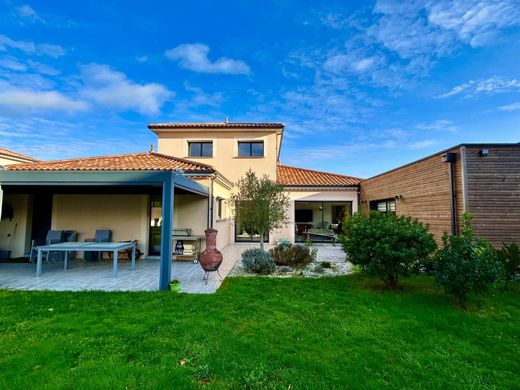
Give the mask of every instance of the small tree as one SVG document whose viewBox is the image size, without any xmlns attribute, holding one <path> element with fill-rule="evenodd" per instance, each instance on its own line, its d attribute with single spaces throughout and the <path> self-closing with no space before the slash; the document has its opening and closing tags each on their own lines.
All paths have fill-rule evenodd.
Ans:
<svg viewBox="0 0 520 390">
<path fill-rule="evenodd" d="M 443 239 L 443 248 L 438 250 L 433 263 L 436 281 L 448 292 L 456 296 L 463 307 L 467 294 L 472 293 L 484 293 L 501 278 L 503 270 L 494 248 L 488 241 L 474 237 L 471 225 L 472 216 L 468 213 L 464 213 L 461 232 L 459 236 L 444 234 Z"/>
<path fill-rule="evenodd" d="M 233 204 L 233 213 L 236 222 L 241 224 L 247 230 L 257 232 L 260 236 L 260 248 L 263 249 L 263 244 L 264 234 L 274 229 L 280 229 L 288 224 L 288 218 L 286 211 L 289 205 L 289 198 L 283 191 L 283 187 L 277 184 L 266 175 L 259 179 L 252 170 L 248 170 L 245 175 L 237 182 L 238 192 L 232 196 Z"/>
<path fill-rule="evenodd" d="M 380 278 L 391 288 L 396 288 L 399 276 L 406 276 L 413 272 L 419 271 L 421 265 L 426 262 L 430 255 L 436 248 L 435 242 L 427 227 L 417 220 L 403 216 L 397 216 L 393 213 L 384 213 L 373 211 L 367 214 L 359 212 L 346 219 L 344 226 L 344 237 L 340 237 L 343 249 L 348 255 L 351 262 L 356 265 L 360 265 L 366 274 Z"/>
</svg>

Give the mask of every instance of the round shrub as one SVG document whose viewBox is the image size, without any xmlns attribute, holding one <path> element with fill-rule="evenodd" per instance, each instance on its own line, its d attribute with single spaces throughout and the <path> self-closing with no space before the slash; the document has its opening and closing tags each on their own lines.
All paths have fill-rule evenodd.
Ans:
<svg viewBox="0 0 520 390">
<path fill-rule="evenodd" d="M 242 252 L 242 263 L 244 267 L 248 272 L 267 275 L 272 273 L 275 269 L 275 264 L 272 257 L 270 253 L 259 248 L 251 248 L 253 249 L 248 249 Z"/>
<path fill-rule="evenodd" d="M 519 246 L 515 243 L 507 244 L 504 243 L 501 249 L 497 251 L 498 258 L 502 265 L 504 269 L 505 280 L 514 280 L 517 275 L 520 275 L 520 250 Z"/>
<path fill-rule="evenodd" d="M 311 248 L 301 245 L 295 245 L 288 243 L 282 243 L 271 249 L 270 252 L 273 257 L 275 264 L 279 266 L 284 266 L 299 267 L 304 266 L 312 262 L 313 258 L 311 251 Z"/>
<path fill-rule="evenodd" d="M 444 287 L 447 292 L 456 296 L 462 305 L 468 293 L 484 293 L 500 279 L 503 273 L 503 269 L 497 257 L 496 251 L 488 241 L 480 239 L 474 237 L 471 226 L 471 215 L 464 213 L 463 218 L 463 225 L 459 236 L 444 234 L 443 239 L 443 247 L 437 251 L 433 263 L 435 278 L 438 284 Z"/>
<path fill-rule="evenodd" d="M 370 276 L 380 277 L 390 288 L 395 288 L 399 277 L 408 275 L 413 272 L 418 272 L 421 264 L 427 260 L 432 252 L 437 248 L 432 234 L 428 232 L 428 227 L 415 219 L 403 216 L 397 216 L 393 213 L 382 213 L 374 211 L 367 215 L 358 213 L 346 219 L 344 226 L 344 236 L 340 238 L 343 249 L 348 255 L 351 262 L 356 265 L 360 265 L 363 271 Z"/>
</svg>

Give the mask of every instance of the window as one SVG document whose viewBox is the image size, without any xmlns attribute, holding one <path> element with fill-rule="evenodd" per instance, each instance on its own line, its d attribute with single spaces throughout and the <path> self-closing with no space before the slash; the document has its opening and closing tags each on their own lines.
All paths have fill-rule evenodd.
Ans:
<svg viewBox="0 0 520 390">
<path fill-rule="evenodd" d="M 213 143 L 211 142 L 190 142 L 188 143 L 189 149 L 189 156 L 192 157 L 212 157 L 213 155 Z"/>
<path fill-rule="evenodd" d="M 217 198 L 217 218 L 221 219 L 222 218 L 224 217 L 224 203 L 223 205 L 224 199 L 220 198 Z"/>
<path fill-rule="evenodd" d="M 264 157 L 264 145 L 263 141 L 256 141 L 254 142 L 238 142 L 238 155 L 241 157 Z"/>
<path fill-rule="evenodd" d="M 372 210 L 376 210 L 382 212 L 394 212 L 395 214 L 396 208 L 396 203 L 395 199 L 389 199 L 385 200 L 379 200 L 370 202 L 371 208 Z"/>
</svg>

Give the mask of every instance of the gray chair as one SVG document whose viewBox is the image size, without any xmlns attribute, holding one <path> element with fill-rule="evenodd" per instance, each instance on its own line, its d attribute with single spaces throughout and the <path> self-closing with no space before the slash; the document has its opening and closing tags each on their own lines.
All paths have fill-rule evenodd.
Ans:
<svg viewBox="0 0 520 390">
<path fill-rule="evenodd" d="M 95 237 L 84 240 L 90 242 L 112 242 L 112 231 L 108 229 L 97 229 L 95 233 Z M 90 261 L 101 260 L 104 252 L 85 252 L 85 260 Z"/>
<path fill-rule="evenodd" d="M 65 242 L 66 236 L 66 232 L 62 230 L 49 230 L 46 236 L 45 242 L 37 242 L 36 240 L 32 240 L 31 245 L 31 250 L 29 259 L 31 263 L 34 263 L 37 252 L 36 247 L 42 245 L 49 245 L 58 243 Z M 64 254 L 58 253 L 53 253 L 48 251 L 43 253 L 44 259 L 48 262 L 58 260 L 58 258 L 62 258 Z"/>
</svg>

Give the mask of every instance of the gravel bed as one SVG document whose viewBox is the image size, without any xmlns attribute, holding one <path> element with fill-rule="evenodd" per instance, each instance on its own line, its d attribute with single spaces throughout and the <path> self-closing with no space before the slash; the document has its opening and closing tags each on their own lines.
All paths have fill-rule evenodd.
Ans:
<svg viewBox="0 0 520 390">
<path fill-rule="evenodd" d="M 285 278 L 292 277 L 317 278 L 338 276 L 352 273 L 352 264 L 346 260 L 345 254 L 338 247 L 326 246 L 317 246 L 318 251 L 316 260 L 305 267 L 299 268 L 293 268 L 285 266 L 277 266 L 273 274 L 266 276 L 269 277 Z M 227 277 L 242 276 L 259 276 L 256 274 L 250 273 L 245 270 L 241 259 L 236 262 Z"/>
</svg>

